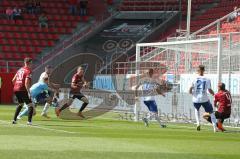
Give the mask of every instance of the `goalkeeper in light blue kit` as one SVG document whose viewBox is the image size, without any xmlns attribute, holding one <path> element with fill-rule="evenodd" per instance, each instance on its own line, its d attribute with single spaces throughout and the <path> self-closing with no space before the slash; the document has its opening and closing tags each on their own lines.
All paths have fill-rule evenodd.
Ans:
<svg viewBox="0 0 240 159">
<path fill-rule="evenodd" d="M 44 77 L 43 80 L 38 82 L 31 86 L 30 91 L 30 95 L 33 102 L 34 103 L 36 104 L 42 102 L 46 101 L 47 102 L 50 104 L 55 104 L 53 103 L 52 102 L 52 97 L 50 95 L 48 84 L 49 79 L 47 78 L 49 77 Z M 26 108 L 19 114 L 18 119 L 21 119 L 21 117 L 27 115 L 28 113 L 28 107 L 23 106 Z M 36 113 L 35 108 L 34 110 L 34 116 Z"/>
</svg>

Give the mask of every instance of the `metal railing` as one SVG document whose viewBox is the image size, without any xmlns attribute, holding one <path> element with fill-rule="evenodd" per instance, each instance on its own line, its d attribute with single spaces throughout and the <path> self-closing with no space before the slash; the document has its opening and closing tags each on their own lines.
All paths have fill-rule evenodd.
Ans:
<svg viewBox="0 0 240 159">
<path fill-rule="evenodd" d="M 69 48 L 85 37 L 87 36 L 94 30 L 100 26 L 106 21 L 110 19 L 117 14 L 119 13 L 117 12 L 113 14 L 106 14 L 102 15 L 100 19 L 99 18 L 95 18 L 98 19 L 91 24 L 89 22 L 89 26 L 88 26 L 82 30 L 81 29 L 76 32 L 69 37 L 64 40 L 58 44 L 48 52 L 43 55 L 40 55 L 40 56 L 36 62 L 37 67 L 34 68 L 34 70 L 38 70 L 37 69 L 42 66 L 39 66 L 47 62 L 58 56 L 67 49 Z"/>
<path fill-rule="evenodd" d="M 8 61 L 4 60 L 0 60 L 0 69 L 5 68 L 3 69 L 7 69 L 3 71 L 1 69 L 0 72 L 2 72 L 6 73 L 4 72 L 8 73 L 12 72 L 11 69 L 12 68 L 17 69 L 21 67 L 20 65 L 16 65 L 16 63 L 21 63 L 23 66 L 23 61 L 9 60 Z M 15 65 L 13 64 L 10 63 L 15 63 Z"/>
<path fill-rule="evenodd" d="M 218 32 L 216 33 L 220 33 L 220 28 L 221 30 L 220 26 L 221 28 L 221 23 L 227 22 L 226 21 L 232 14 L 236 12 L 240 12 L 240 8 L 238 9 L 237 10 L 232 12 L 217 20 L 213 22 L 199 30 L 191 34 L 191 36 L 195 36 L 200 34 L 209 33 L 209 30 L 214 29 Z"/>
<path fill-rule="evenodd" d="M 153 34 L 153 33 L 159 29 L 174 18 L 178 13 L 179 12 L 173 11 L 159 11 L 159 13 L 162 12 L 162 14 L 157 18 L 162 18 L 166 17 L 167 14 L 169 14 L 169 16 L 173 16 L 171 18 L 167 18 L 163 23 L 159 25 L 149 32 L 135 43 L 138 43 L 143 42 L 146 38 Z M 125 50 L 126 51 L 115 58 L 115 59 L 109 62 L 107 62 L 105 66 L 97 73 L 102 74 L 104 73 L 100 73 L 105 69 L 109 69 L 107 68 L 113 64 L 111 63 L 113 63 L 119 59 L 121 56 L 122 58 L 122 54 L 126 54 L 127 52 L 128 51 L 134 48 L 135 46 L 136 45 L 131 45 L 131 47 L 129 47 L 129 48 Z M 110 70 L 114 70 L 112 69 L 114 68 L 110 67 Z M 156 11 L 152 11 L 155 12 L 156 14 Z M 140 10 L 139 13 L 141 12 Z M 141 11 L 144 12 L 146 11 Z M 133 56 L 129 57 L 130 58 Z M 108 72 L 110 71 L 105 71 Z"/>
</svg>

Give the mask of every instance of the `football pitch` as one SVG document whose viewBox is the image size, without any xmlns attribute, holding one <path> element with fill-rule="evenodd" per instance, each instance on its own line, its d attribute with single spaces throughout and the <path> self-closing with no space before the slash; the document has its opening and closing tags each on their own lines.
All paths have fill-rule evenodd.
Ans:
<svg viewBox="0 0 240 159">
<path fill-rule="evenodd" d="M 161 128 L 155 123 L 151 123 L 150 127 L 146 128 L 142 122 L 122 121 L 122 120 L 107 118 L 106 115 L 100 117 L 87 120 L 62 120 L 55 117 L 52 110 L 50 114 L 51 119 L 46 119 L 39 116 L 41 107 L 38 107 L 38 114 L 33 119 L 33 126 L 26 126 L 26 117 L 19 121 L 17 125 L 12 125 L 11 122 L 15 108 L 14 106 L 6 106 L 0 105 L 0 158 L 3 159 L 240 159 L 240 129 L 236 128 L 228 129 L 228 133 L 223 133 L 219 132 L 214 134 L 210 126 L 203 126 L 202 131 L 198 132 L 195 129 L 195 125 L 191 124 L 168 124 L 166 128 Z"/>
</svg>

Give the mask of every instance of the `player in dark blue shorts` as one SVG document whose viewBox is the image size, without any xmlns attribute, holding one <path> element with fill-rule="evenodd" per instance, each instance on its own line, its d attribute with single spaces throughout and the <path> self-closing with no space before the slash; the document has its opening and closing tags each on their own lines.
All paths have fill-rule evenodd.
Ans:
<svg viewBox="0 0 240 159">
<path fill-rule="evenodd" d="M 144 103 L 147 107 L 150 113 L 148 117 L 149 118 L 144 118 L 142 119 L 145 124 L 146 127 L 150 126 L 149 125 L 149 120 L 152 116 L 155 120 L 157 120 L 160 125 L 160 127 L 165 128 L 166 126 L 166 125 L 162 123 L 159 117 L 158 113 L 158 109 L 157 105 L 155 101 L 156 90 L 158 86 L 158 83 L 154 80 L 152 76 L 153 76 L 154 71 L 153 69 L 149 69 L 147 75 L 141 79 L 141 80 L 137 86 L 135 91 L 136 98 L 138 101 L 138 96 L 137 91 L 140 86 L 142 86 L 143 96 L 144 94 L 143 99 Z M 165 96 L 162 92 L 161 95 Z"/>
<path fill-rule="evenodd" d="M 214 132 L 216 132 L 217 131 L 216 126 L 216 118 L 213 112 L 213 108 L 212 105 L 209 100 L 208 93 L 208 92 L 212 95 L 214 96 L 214 93 L 212 89 L 211 88 L 211 80 L 204 76 L 205 67 L 202 65 L 201 64 L 198 68 L 198 75 L 194 80 L 189 90 L 189 93 L 192 94 L 193 106 L 194 104 L 195 110 L 195 114 L 197 125 L 197 131 L 200 131 L 200 114 L 199 110 L 201 106 L 205 109 L 205 112 L 207 112 L 210 114 L 212 122 Z"/>
</svg>

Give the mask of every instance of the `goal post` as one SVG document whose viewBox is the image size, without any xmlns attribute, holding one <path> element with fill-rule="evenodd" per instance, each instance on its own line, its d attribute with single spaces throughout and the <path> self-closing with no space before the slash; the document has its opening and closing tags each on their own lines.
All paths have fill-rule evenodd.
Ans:
<svg viewBox="0 0 240 159">
<path fill-rule="evenodd" d="M 178 74 L 184 73 L 193 73 L 193 72 L 199 64 L 207 65 L 208 73 L 212 73 L 217 74 L 217 79 L 220 83 L 222 79 L 222 70 L 223 64 L 222 66 L 223 42 L 222 38 L 223 37 L 219 36 L 214 38 L 199 39 L 189 40 L 184 40 L 167 42 L 145 43 L 140 43 L 136 44 L 136 57 L 135 64 L 136 62 L 135 68 L 136 84 L 138 84 L 140 79 L 141 70 L 140 65 L 141 62 L 152 61 L 161 61 L 165 64 L 168 69 L 168 73 L 174 74 L 176 80 Z M 139 114 L 138 110 L 140 106 L 138 102 L 135 102 L 134 112 L 135 116 L 134 120 L 137 121 L 139 120 Z"/>
</svg>

